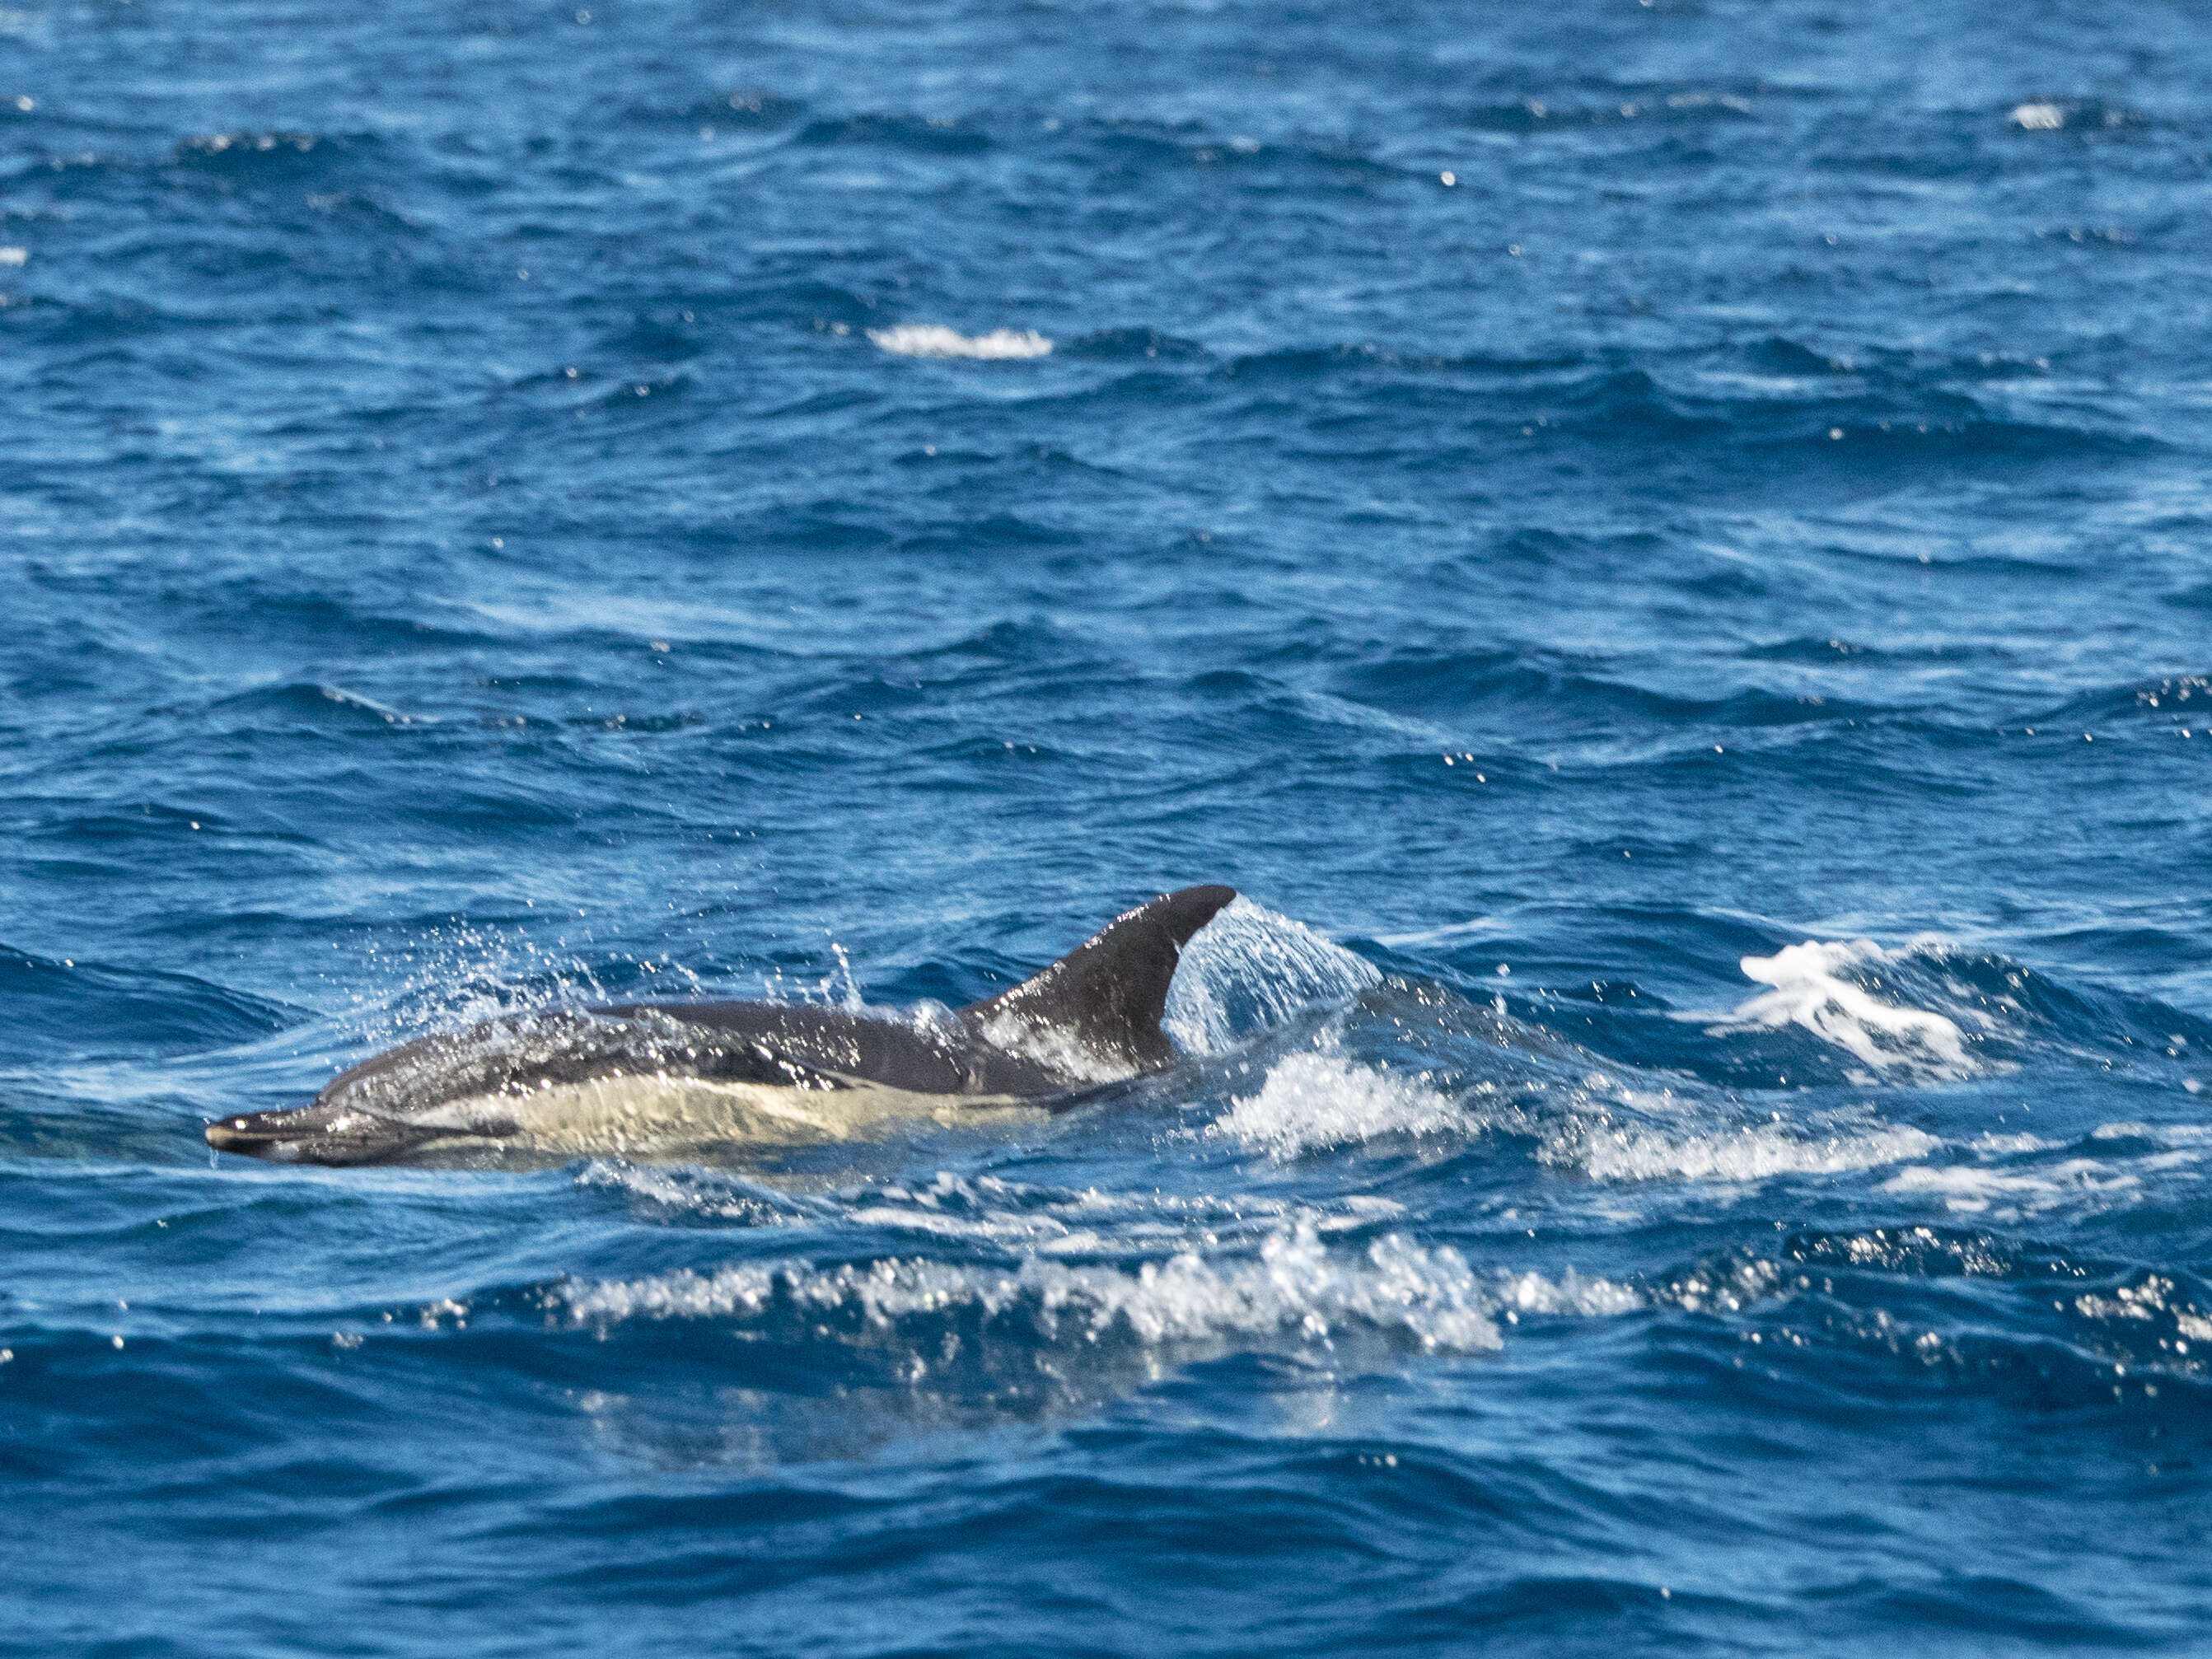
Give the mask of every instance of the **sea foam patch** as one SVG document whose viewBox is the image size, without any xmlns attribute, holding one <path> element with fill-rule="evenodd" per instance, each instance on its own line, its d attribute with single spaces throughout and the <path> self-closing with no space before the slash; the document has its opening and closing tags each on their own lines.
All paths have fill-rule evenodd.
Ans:
<svg viewBox="0 0 2212 1659">
<path fill-rule="evenodd" d="M 1882 1184 L 1882 1192 L 1929 1197 L 1955 1213 L 2014 1220 L 2062 1209 L 2094 1213 L 2136 1203 L 2154 1189 L 2164 1192 L 2172 1201 L 2201 1183 L 2212 1139 L 2212 1127 L 2111 1121 L 2096 1126 L 2071 1144 L 2021 1132 L 1984 1133 L 1965 1146 L 1976 1160 L 1905 1168 Z"/>
<path fill-rule="evenodd" d="M 1208 1136 L 1233 1139 L 1284 1160 L 1310 1152 L 1393 1135 L 1431 1135 L 1469 1127 L 1468 1118 L 1451 1101 L 1419 1079 L 1383 1072 L 1337 1054 L 1321 1052 L 1290 1055 L 1271 1067 L 1257 1093 L 1233 1100 L 1231 1109 L 1207 1127 Z"/>
<path fill-rule="evenodd" d="M 866 331 L 868 339 L 884 351 L 896 355 L 924 358 L 1000 360 L 1032 359 L 1049 356 L 1054 349 L 1054 341 L 1036 331 L 999 328 L 977 336 L 965 336 L 945 325 L 910 324 Z"/>
<path fill-rule="evenodd" d="M 1771 957 L 1745 957 L 1739 964 L 1747 977 L 1773 988 L 1745 1001 L 1710 1032 L 1718 1036 L 1732 1030 L 1798 1026 L 1856 1058 L 1868 1070 L 1852 1073 L 1854 1081 L 1948 1082 L 1965 1079 L 1985 1070 L 1969 1052 L 1962 1028 L 1944 1013 L 1883 1000 L 1862 981 L 1868 971 L 1898 965 L 1940 945 L 1940 941 L 1919 941 L 1903 951 L 1891 951 L 1867 940 L 1844 942 L 1810 941 L 1785 948 Z"/>
<path fill-rule="evenodd" d="M 1639 1182 L 1676 1179 L 1745 1183 L 1796 1174 L 1833 1174 L 1881 1167 L 1925 1157 L 1942 1145 L 1937 1138 L 1908 1127 L 1885 1126 L 1812 1135 L 1776 1123 L 1672 1133 L 1644 1126 L 1581 1124 L 1547 1142 L 1541 1154 L 1547 1163 L 1577 1169 L 1596 1180 Z"/>
<path fill-rule="evenodd" d="M 1882 1184 L 1882 1192 L 1923 1196 L 1940 1200 L 1951 1212 L 2013 1219 L 2083 1202 L 2100 1209 L 2139 1198 L 2143 1185 L 2138 1174 L 2094 1159 L 2074 1158 L 2033 1169 L 2010 1170 L 1967 1164 L 1941 1166 L 1921 1165 L 1905 1169 Z"/>
</svg>

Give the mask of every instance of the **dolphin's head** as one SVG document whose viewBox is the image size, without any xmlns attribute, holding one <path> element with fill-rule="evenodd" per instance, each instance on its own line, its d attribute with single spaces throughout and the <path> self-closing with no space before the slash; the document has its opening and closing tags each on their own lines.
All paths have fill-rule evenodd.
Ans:
<svg viewBox="0 0 2212 1659">
<path fill-rule="evenodd" d="M 393 1161 L 427 1142 L 453 1136 L 452 1126 L 408 1121 L 351 1107 L 319 1103 L 305 1107 L 229 1116 L 207 1123 L 204 1138 L 214 1149 L 273 1162 L 337 1165 L 372 1164 Z M 502 1127 L 512 1133 L 512 1125 L 479 1124 L 471 1126 L 471 1134 L 496 1136 Z"/>
</svg>

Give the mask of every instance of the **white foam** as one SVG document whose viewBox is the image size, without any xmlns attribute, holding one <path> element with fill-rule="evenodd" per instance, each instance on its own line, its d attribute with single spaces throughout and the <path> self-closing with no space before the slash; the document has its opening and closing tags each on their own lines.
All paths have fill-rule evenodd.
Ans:
<svg viewBox="0 0 2212 1659">
<path fill-rule="evenodd" d="M 2099 1125 L 2090 1132 L 2092 1139 L 2140 1139 L 2148 1140 L 2162 1146 L 2179 1149 L 2204 1146 L 2212 1141 L 2212 1126 L 2189 1123 L 2155 1125 L 2139 1122 L 2120 1122 Z"/>
<path fill-rule="evenodd" d="M 730 1266 L 706 1274 L 686 1270 L 641 1279 L 565 1285 L 556 1295 L 574 1322 L 604 1328 L 629 1318 L 757 1318 L 775 1304 L 792 1304 L 817 1316 L 839 1310 L 857 1313 L 867 1326 L 887 1330 L 906 1319 L 957 1309 L 1018 1318 L 1047 1341 L 1094 1341 L 1122 1334 L 1148 1346 L 1284 1334 L 1321 1344 L 1342 1329 L 1364 1328 L 1410 1337 L 1425 1349 L 1470 1352 L 1496 1350 L 1502 1343 L 1492 1315 L 1502 1300 L 1453 1249 L 1425 1249 L 1393 1233 L 1355 1257 L 1331 1255 L 1310 1219 L 1270 1234 L 1254 1256 L 1211 1262 L 1192 1250 L 1131 1270 L 1029 1259 L 1012 1272 L 909 1258 L 821 1268 L 803 1262 Z M 1559 1296 L 1564 1304 L 1589 1300 L 1608 1310 L 1619 1298 L 1585 1282 Z M 1540 1302 L 1534 1288 L 1516 1293 Z"/>
<path fill-rule="evenodd" d="M 1747 1000 L 1710 1034 L 1750 1028 L 1777 1029 L 1794 1024 L 1852 1054 L 1882 1076 L 1925 1082 L 1955 1081 L 1976 1075 L 1981 1069 L 1968 1053 L 1960 1027 L 1942 1013 L 1884 1002 L 1846 975 L 1846 970 L 1863 964 L 1899 962 L 1926 941 L 1895 952 L 1866 940 L 1840 943 L 1814 941 L 1784 948 L 1771 957 L 1742 957 L 1740 967 L 1747 978 L 1775 988 Z"/>
<path fill-rule="evenodd" d="M 1285 1160 L 1310 1151 L 1398 1134 L 1430 1135 L 1466 1128 L 1468 1120 L 1449 1100 L 1418 1079 L 1395 1076 L 1329 1052 L 1291 1054 L 1271 1067 L 1256 1095 L 1234 1100 L 1230 1110 L 1207 1127 L 1208 1135 L 1232 1139 Z"/>
<path fill-rule="evenodd" d="M 1807 1136 L 1775 1124 L 1753 1125 L 1702 1133 L 1668 1133 L 1645 1127 L 1583 1123 L 1545 1146 L 1542 1155 L 1547 1162 L 1577 1168 L 1600 1181 L 1649 1181 L 1674 1178 L 1739 1183 L 1761 1181 L 1782 1175 L 1844 1173 L 1924 1157 L 1941 1145 L 1938 1139 L 1911 1127 L 1886 1127 L 1824 1136 Z"/>
<path fill-rule="evenodd" d="M 2178 1287 L 2173 1279 L 2154 1273 L 2146 1274 L 2139 1284 L 2118 1285 L 2112 1297 L 2087 1292 L 2075 1298 L 2075 1310 L 2087 1318 L 2103 1321 L 2124 1320 L 2156 1322 L 2161 1315 L 2170 1316 L 2183 1340 L 2180 1351 L 2185 1353 L 2187 1340 L 2212 1341 L 2212 1319 L 2176 1293 Z"/>
<path fill-rule="evenodd" d="M 2063 1143 L 2028 1134 L 1985 1134 L 1971 1144 L 1983 1158 L 2008 1160 L 1993 1168 L 1989 1163 L 1905 1169 L 1883 1185 L 1886 1192 L 1933 1195 L 1954 1212 L 2012 1218 L 2085 1204 L 2096 1210 L 2133 1203 L 2143 1197 L 2148 1180 L 2166 1176 L 2194 1182 L 2212 1149 L 2212 1126 L 2115 1121 L 2096 1125 L 2075 1148 L 2077 1155 L 2047 1162 L 2016 1162 L 2034 1153 L 2058 1152 Z M 2126 1144 L 2148 1142 L 2148 1150 Z M 2079 1156 L 2092 1149 L 2103 1156 Z"/>
<path fill-rule="evenodd" d="M 1570 1267 L 1557 1281 L 1532 1272 L 1504 1276 L 1494 1286 L 1499 1309 L 1511 1321 L 1521 1313 L 1611 1316 L 1633 1311 L 1645 1305 L 1645 1297 L 1630 1287 L 1600 1277 L 1584 1277 Z"/>
<path fill-rule="evenodd" d="M 1650 1289 L 1652 1301 L 1674 1304 L 1692 1313 L 1709 1310 L 1718 1312 L 1738 1312 L 1780 1293 L 1787 1275 L 1778 1262 L 1757 1258 L 1719 1263 L 1704 1263 L 1680 1279 Z"/>
<path fill-rule="evenodd" d="M 869 340 L 888 353 L 917 357 L 1002 360 L 1039 358 L 1051 354 L 1054 342 L 1037 332 L 1000 328 L 978 336 L 964 336 L 942 325 L 908 325 L 867 331 Z"/>
<path fill-rule="evenodd" d="M 1952 1212 L 2008 1217 L 2040 1212 L 2082 1199 L 2106 1201 L 2132 1198 L 2141 1188 L 2140 1177 L 2093 1159 L 2075 1158 L 2030 1171 L 2003 1171 L 1972 1165 L 1919 1166 L 1902 1170 L 1881 1186 L 1883 1192 L 1935 1195 Z"/>
<path fill-rule="evenodd" d="M 1224 1054 L 1256 1032 L 1284 1026 L 1310 1008 L 1345 1003 L 1382 980 L 1373 965 L 1301 923 L 1240 896 L 1224 908 L 1184 946 L 1170 990 L 1161 1028 L 1179 1049 L 1192 1055 Z"/>
<path fill-rule="evenodd" d="M 1973 1150 L 1987 1156 L 2006 1156 L 2052 1150 L 2061 1145 L 2029 1133 L 2002 1133 L 1989 1132 L 1977 1138 L 1971 1144 Z"/>
</svg>

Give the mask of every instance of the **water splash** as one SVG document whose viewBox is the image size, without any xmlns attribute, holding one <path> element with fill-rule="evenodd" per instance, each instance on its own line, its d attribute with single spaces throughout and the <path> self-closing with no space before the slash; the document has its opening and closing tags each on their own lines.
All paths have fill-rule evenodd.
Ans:
<svg viewBox="0 0 2212 1659">
<path fill-rule="evenodd" d="M 1182 1052 L 1201 1056 L 1225 1054 L 1261 1032 L 1283 1028 L 1312 1008 L 1344 1004 L 1382 981 L 1375 967 L 1308 927 L 1241 896 L 1217 914 L 1185 946 L 1168 996 L 1163 1030 Z"/>
<path fill-rule="evenodd" d="M 1455 1104 L 1418 1078 L 1393 1075 L 1334 1053 L 1319 1052 L 1288 1055 L 1270 1069 L 1258 1093 L 1234 1100 L 1229 1111 L 1207 1127 L 1208 1135 L 1237 1140 L 1285 1161 L 1310 1152 L 1393 1135 L 1427 1136 L 1468 1128 L 1469 1119 Z"/>
</svg>

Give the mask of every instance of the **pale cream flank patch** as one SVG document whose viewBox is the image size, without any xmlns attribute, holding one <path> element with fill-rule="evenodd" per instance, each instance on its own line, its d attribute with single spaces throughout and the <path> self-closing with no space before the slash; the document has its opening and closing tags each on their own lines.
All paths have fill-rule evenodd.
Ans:
<svg viewBox="0 0 2212 1659">
<path fill-rule="evenodd" d="M 865 1084 L 836 1090 L 799 1089 L 649 1074 L 610 1077 L 542 1088 L 525 1094 L 473 1097 L 449 1103 L 415 1121 L 453 1124 L 457 1140 L 483 1140 L 510 1152 L 665 1160 L 745 1146 L 777 1149 L 864 1139 L 900 1121 L 932 1121 L 947 1127 L 1043 1120 L 1044 1109 L 1012 1097 L 955 1097 L 926 1094 Z M 493 1139 L 466 1127 L 504 1120 L 518 1125 L 518 1133 Z"/>
</svg>

